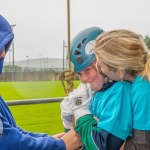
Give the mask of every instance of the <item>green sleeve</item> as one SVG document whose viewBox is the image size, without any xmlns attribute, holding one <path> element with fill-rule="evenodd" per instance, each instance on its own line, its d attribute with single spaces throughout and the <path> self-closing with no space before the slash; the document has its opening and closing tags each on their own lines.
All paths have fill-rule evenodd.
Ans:
<svg viewBox="0 0 150 150">
<path fill-rule="evenodd" d="M 98 150 L 98 149 L 93 139 L 92 134 L 94 132 L 100 133 L 101 129 L 99 128 L 97 128 L 97 123 L 93 116 L 94 115 L 86 115 L 84 116 L 79 118 L 76 122 L 76 124 L 75 131 L 80 134 L 80 137 L 84 146 L 86 150 Z"/>
</svg>

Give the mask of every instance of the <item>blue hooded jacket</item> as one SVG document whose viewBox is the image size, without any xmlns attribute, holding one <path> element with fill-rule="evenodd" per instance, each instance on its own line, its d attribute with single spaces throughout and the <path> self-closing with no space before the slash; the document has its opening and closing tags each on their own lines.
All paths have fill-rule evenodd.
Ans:
<svg viewBox="0 0 150 150">
<path fill-rule="evenodd" d="M 10 25 L 4 17 L 0 15 L 0 54 L 3 48 L 5 48 L 5 50 L 6 54 L 7 52 L 8 51 L 14 37 L 14 33 L 13 35 L 11 27 Z M 1 73 L 3 68 L 4 58 L 0 58 L 0 75 Z"/>
<path fill-rule="evenodd" d="M 0 150 L 64 150 L 66 149 L 65 144 L 62 139 L 58 140 L 54 139 L 54 138 L 49 136 L 46 134 L 40 134 L 31 132 L 27 132 L 23 130 L 17 126 L 15 121 L 8 107 L 4 101 L 3 100 L 1 96 L 0 97 Z M 14 37 L 14 35 L 12 32 L 11 26 L 10 25 L 4 17 L 0 15 L 0 54 L 2 50 L 4 47 L 6 52 L 7 52 L 11 44 Z M 2 58 L 0 58 L 0 71 L 1 71 L 3 67 L 3 63 L 4 59 Z"/>
</svg>

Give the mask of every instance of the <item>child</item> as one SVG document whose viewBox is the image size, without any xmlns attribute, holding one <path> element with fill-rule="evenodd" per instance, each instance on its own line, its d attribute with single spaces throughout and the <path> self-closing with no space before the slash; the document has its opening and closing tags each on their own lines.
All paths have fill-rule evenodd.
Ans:
<svg viewBox="0 0 150 150">
<path fill-rule="evenodd" d="M 82 31 L 78 34 L 74 38 L 71 43 L 71 60 L 74 66 L 74 70 L 80 77 L 81 82 L 83 82 L 79 87 L 69 94 L 69 96 L 62 101 L 61 106 L 63 123 L 66 128 L 71 128 L 72 124 L 71 119 L 73 114 L 75 117 L 75 124 L 76 122 L 75 130 L 79 133 L 84 146 L 86 150 L 105 150 L 118 150 L 126 139 L 131 133 L 132 125 L 131 111 L 130 94 L 131 84 L 125 81 L 123 82 L 105 82 L 105 76 L 97 71 L 96 64 L 96 60 L 95 56 L 93 52 L 93 45 L 96 38 L 104 31 L 97 27 L 92 27 Z M 98 119 L 96 123 L 95 117 Z"/>
</svg>

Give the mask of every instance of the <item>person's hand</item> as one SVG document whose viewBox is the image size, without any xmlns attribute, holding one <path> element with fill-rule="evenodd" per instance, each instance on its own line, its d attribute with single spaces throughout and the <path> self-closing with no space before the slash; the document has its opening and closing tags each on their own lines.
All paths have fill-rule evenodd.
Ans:
<svg viewBox="0 0 150 150">
<path fill-rule="evenodd" d="M 65 142 L 66 148 L 66 150 L 76 150 L 80 147 L 82 146 L 81 140 L 80 139 L 79 134 L 78 134 L 73 130 L 75 129 L 72 129 L 66 133 L 61 139 Z"/>
<path fill-rule="evenodd" d="M 75 118 L 75 120 L 76 120 L 82 116 L 89 114 L 91 114 L 89 109 L 92 96 L 92 92 L 90 86 L 90 84 L 85 84 L 81 83 L 78 87 L 78 88 L 74 90 L 74 91 L 70 93 L 68 97 L 69 97 L 69 102 L 71 106 L 72 104 L 72 111 Z"/>
<path fill-rule="evenodd" d="M 65 128 L 65 129 L 69 129 L 73 128 L 73 124 L 72 119 L 73 116 L 72 111 L 72 107 L 69 101 L 68 97 L 64 98 L 60 105 L 61 109 L 61 118 L 63 122 L 63 124 Z"/>
<path fill-rule="evenodd" d="M 53 137 L 56 139 L 62 138 L 65 134 L 65 132 L 61 132 L 63 133 L 59 133 L 52 136 Z"/>
</svg>

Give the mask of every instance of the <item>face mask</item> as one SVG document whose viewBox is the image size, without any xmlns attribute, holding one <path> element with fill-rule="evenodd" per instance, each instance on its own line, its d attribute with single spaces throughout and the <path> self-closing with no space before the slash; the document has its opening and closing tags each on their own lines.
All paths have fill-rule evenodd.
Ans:
<svg viewBox="0 0 150 150">
<path fill-rule="evenodd" d="M 2 72 L 4 62 L 4 58 L 0 58 L 0 75 Z"/>
</svg>

